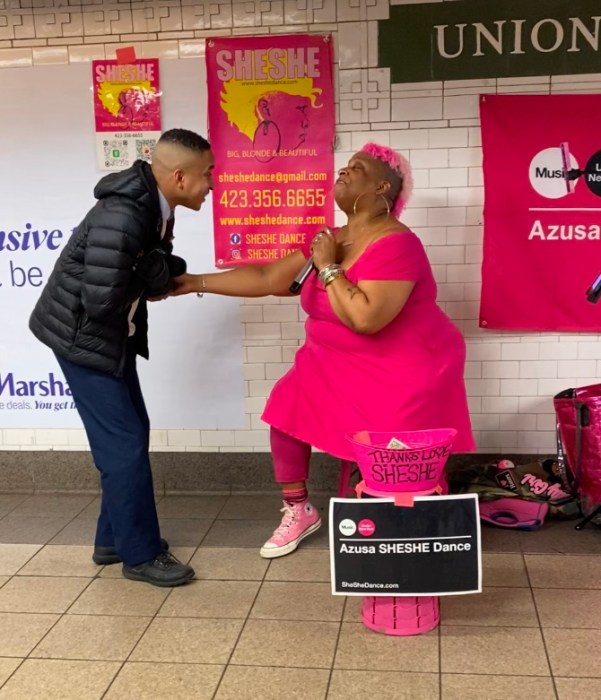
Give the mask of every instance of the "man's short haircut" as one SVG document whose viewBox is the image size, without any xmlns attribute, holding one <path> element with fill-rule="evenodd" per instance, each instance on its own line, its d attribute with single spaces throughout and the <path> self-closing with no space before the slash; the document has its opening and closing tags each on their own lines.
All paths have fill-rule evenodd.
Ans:
<svg viewBox="0 0 601 700">
<path fill-rule="evenodd" d="M 203 137 L 196 133 L 186 129 L 179 128 L 175 128 L 164 132 L 157 143 L 172 144 L 178 145 L 192 151 L 200 152 L 210 150 L 210 143 Z"/>
</svg>

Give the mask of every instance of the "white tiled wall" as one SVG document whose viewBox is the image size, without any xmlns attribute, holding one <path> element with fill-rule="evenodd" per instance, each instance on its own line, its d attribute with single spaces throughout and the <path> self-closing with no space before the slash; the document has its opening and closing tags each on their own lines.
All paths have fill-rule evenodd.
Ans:
<svg viewBox="0 0 601 700">
<path fill-rule="evenodd" d="M 483 202 L 478 95 L 484 93 L 598 92 L 601 88 L 601 75 L 523 77 L 391 85 L 389 69 L 377 65 L 377 20 L 388 18 L 389 0 L 204 0 L 123 1 L 85 0 L 0 0 L 0 86 L 3 67 L 90 61 L 95 58 L 112 57 L 117 46 L 134 44 L 138 55 L 167 59 L 203 56 L 205 36 L 329 31 L 335 35 L 338 148 L 335 161 L 338 167 L 367 140 L 375 140 L 401 150 L 414 165 L 415 193 L 403 220 L 417 231 L 426 245 L 439 285 L 440 303 L 463 331 L 468 345 L 466 379 L 474 428 L 481 452 L 545 452 L 554 450 L 553 394 L 566 387 L 594 382 L 601 372 L 601 338 L 589 335 L 527 334 L 485 331 L 478 328 Z M 290 365 L 303 336 L 303 314 L 294 298 L 241 301 L 245 351 L 246 426 L 244 430 L 157 430 L 152 433 L 152 449 L 159 451 L 267 451 L 267 432 L 259 417 L 272 384 Z M 85 434 L 77 430 L 0 430 L 0 450 L 86 449 Z M 409 4 L 420 0 L 391 0 L 390 4 Z"/>
</svg>

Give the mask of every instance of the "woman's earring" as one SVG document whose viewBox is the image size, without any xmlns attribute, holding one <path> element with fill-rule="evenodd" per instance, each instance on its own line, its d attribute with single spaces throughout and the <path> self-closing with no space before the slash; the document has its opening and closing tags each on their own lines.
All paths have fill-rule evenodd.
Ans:
<svg viewBox="0 0 601 700">
<path fill-rule="evenodd" d="M 387 216 L 390 215 L 390 205 L 387 199 L 382 193 L 378 193 L 383 199 L 385 203 L 387 212 Z"/>
<path fill-rule="evenodd" d="M 357 211 L 357 204 L 361 196 L 364 196 L 362 195 L 367 193 L 363 192 L 359 194 L 355 200 L 353 207 L 353 213 L 356 217 Z"/>
</svg>

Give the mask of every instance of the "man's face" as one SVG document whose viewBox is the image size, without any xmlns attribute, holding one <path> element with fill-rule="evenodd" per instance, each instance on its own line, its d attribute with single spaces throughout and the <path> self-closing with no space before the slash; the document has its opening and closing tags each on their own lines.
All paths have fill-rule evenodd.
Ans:
<svg viewBox="0 0 601 700">
<path fill-rule="evenodd" d="M 213 187 L 212 173 L 214 168 L 214 157 L 212 151 L 208 150 L 199 152 L 191 160 L 183 172 L 182 179 L 183 188 L 182 189 L 181 204 L 186 207 L 193 210 L 198 211 L 201 207 L 207 196 Z"/>
</svg>

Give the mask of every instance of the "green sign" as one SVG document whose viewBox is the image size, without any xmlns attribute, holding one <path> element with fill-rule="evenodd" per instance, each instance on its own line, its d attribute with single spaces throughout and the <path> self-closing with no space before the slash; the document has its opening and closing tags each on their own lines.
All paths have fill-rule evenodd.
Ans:
<svg viewBox="0 0 601 700">
<path fill-rule="evenodd" d="M 440 2 L 390 6 L 390 19 L 379 22 L 379 67 L 391 67 L 391 81 L 395 83 L 524 76 L 577 74 L 601 72 L 601 0 L 456 0 L 452 2 Z"/>
</svg>

